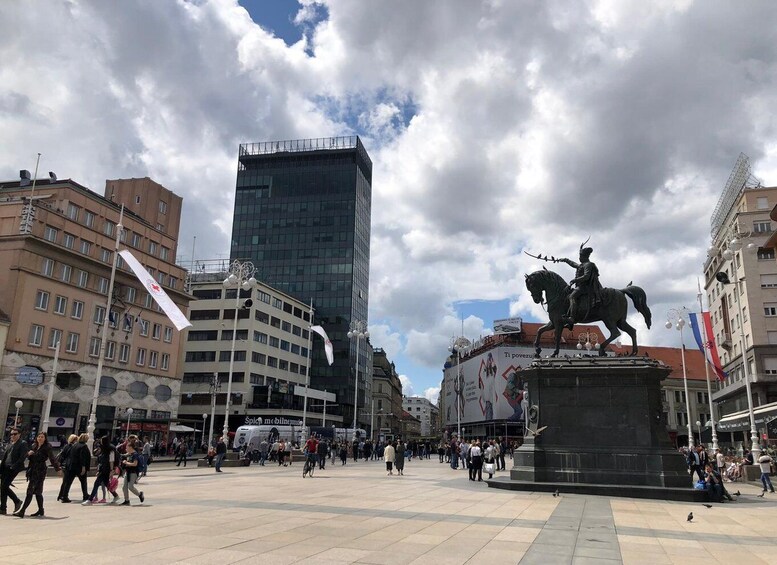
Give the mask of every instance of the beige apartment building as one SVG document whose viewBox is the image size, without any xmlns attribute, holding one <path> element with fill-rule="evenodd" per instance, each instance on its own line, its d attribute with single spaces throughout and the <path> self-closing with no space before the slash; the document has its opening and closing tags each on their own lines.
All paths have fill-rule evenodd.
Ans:
<svg viewBox="0 0 777 565">
<path fill-rule="evenodd" d="M 743 352 L 751 382 L 753 406 L 757 407 L 777 401 L 777 264 L 774 247 L 767 243 L 775 228 L 769 214 L 777 204 L 777 187 L 763 187 L 748 180 L 749 167 L 738 181 L 735 177 L 736 167 L 712 217 L 712 243 L 704 268 L 706 296 L 712 320 L 713 334 L 719 350 L 722 365 L 728 376 L 713 396 L 722 417 L 748 409 L 743 361 Z M 726 426 L 726 432 L 733 432 L 731 441 L 744 441 L 750 430 L 749 418 L 743 417 L 736 426 Z M 715 278 L 720 271 L 729 277 L 731 284 L 723 284 Z M 759 435 L 766 432 L 765 425 L 757 425 Z"/>
<path fill-rule="evenodd" d="M 229 261 L 196 261 L 188 284 L 195 300 L 190 304 L 190 320 L 193 325 L 184 334 L 184 355 L 179 418 L 202 422 L 196 429 L 210 429 L 210 415 L 215 401 L 214 434 L 220 435 L 224 423 L 235 314 L 237 310 L 237 330 L 235 334 L 235 356 L 232 377 L 230 412 L 228 421 L 230 432 L 244 425 L 288 425 L 301 426 L 303 418 L 303 388 L 306 383 L 310 352 L 310 314 L 308 305 L 258 281 L 255 290 L 241 290 L 238 297 L 236 288 L 224 288 L 223 281 L 228 277 Z M 332 414 L 333 404 L 329 402 L 329 410 L 325 415 L 323 401 L 309 397 L 306 425 L 342 427 L 342 416 Z M 207 423 L 203 422 L 202 414 L 208 414 Z M 314 333 L 313 339 L 322 339 Z"/>
<path fill-rule="evenodd" d="M 175 263 L 182 199 L 148 178 L 106 181 L 104 197 L 71 180 L 38 180 L 34 188 L 16 181 L 0 183 L 0 287 L 0 309 L 7 319 L 7 335 L 0 359 L 0 417 L 6 418 L 6 429 L 13 423 L 16 402 L 20 400 L 19 423 L 26 433 L 33 434 L 41 426 L 47 384 L 52 377 L 55 348 L 59 341 L 60 349 L 49 429 L 51 439 L 86 430 L 96 379 L 103 324 L 108 323 L 104 369 L 100 376 L 97 412 L 97 434 L 108 433 L 126 419 L 126 408 L 134 409 L 131 430 L 151 435 L 166 436 L 171 419 L 177 416 L 180 381 L 179 369 L 180 335 L 128 267 L 119 259 L 110 314 L 106 314 L 108 287 L 120 214 L 120 203 L 125 205 L 120 249 L 129 249 L 185 313 L 190 297 L 183 288 L 185 271 Z"/>
<path fill-rule="evenodd" d="M 411 396 L 409 397 L 403 397 L 403 409 L 420 421 L 420 435 L 424 437 L 439 437 L 439 411 L 436 405 L 432 404 L 426 397 Z"/>
<path fill-rule="evenodd" d="M 384 349 L 380 348 L 373 348 L 372 387 L 372 408 L 374 412 L 372 419 L 375 430 L 371 430 L 372 437 L 376 440 L 389 440 L 402 435 L 402 421 L 403 407 L 402 385 L 393 362 L 389 360 Z"/>
</svg>

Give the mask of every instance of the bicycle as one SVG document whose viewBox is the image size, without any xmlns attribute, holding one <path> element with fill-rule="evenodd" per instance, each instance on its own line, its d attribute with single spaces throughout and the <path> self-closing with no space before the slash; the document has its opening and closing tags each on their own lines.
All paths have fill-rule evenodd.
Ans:
<svg viewBox="0 0 777 565">
<path fill-rule="evenodd" d="M 306 459 L 303 468 L 303 479 L 308 473 L 312 478 L 314 471 L 315 467 L 315 463 L 311 457 L 306 457 Z"/>
</svg>

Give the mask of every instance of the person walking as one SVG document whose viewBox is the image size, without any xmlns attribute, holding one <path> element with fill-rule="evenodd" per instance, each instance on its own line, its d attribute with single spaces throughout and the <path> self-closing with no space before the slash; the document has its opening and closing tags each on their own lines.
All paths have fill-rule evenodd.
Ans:
<svg viewBox="0 0 777 565">
<path fill-rule="evenodd" d="M 120 468 L 120 459 L 116 448 L 111 444 L 108 436 L 104 436 L 100 439 L 99 446 L 100 453 L 97 459 L 98 466 L 97 475 L 94 482 L 91 493 L 81 504 L 87 506 L 96 503 L 98 491 L 101 486 L 106 489 L 113 495 L 112 505 L 119 501 L 119 497 L 115 489 L 111 490 L 111 477 L 115 470 Z M 85 444 L 85 451 L 88 455 L 88 448 Z"/>
<path fill-rule="evenodd" d="M 775 490 L 771 482 L 770 478 L 771 464 L 773 461 L 772 457 L 765 452 L 759 457 L 758 462 L 761 471 L 761 475 L 760 479 L 763 485 L 763 493 L 767 493 L 767 486 L 770 493 L 775 493 Z"/>
<path fill-rule="evenodd" d="M 217 444 L 216 448 L 215 465 L 215 471 L 221 473 L 221 466 L 223 461 L 226 456 L 227 452 L 227 448 L 223 437 L 220 437 Z"/>
<path fill-rule="evenodd" d="M 136 440 L 132 437 L 127 443 L 127 454 L 122 460 L 122 467 L 124 471 L 123 495 L 124 499 L 121 506 L 130 506 L 129 491 L 132 491 L 140 500 L 142 505 L 144 502 L 144 492 L 138 491 L 135 485 L 138 476 L 139 458 L 140 455 L 136 449 Z M 187 446 L 184 441 L 181 445 Z"/>
<path fill-rule="evenodd" d="M 348 453 L 348 449 L 347 442 L 342 442 L 340 445 L 339 454 L 340 452 L 341 465 L 346 465 L 347 461 Z"/>
<path fill-rule="evenodd" d="M 177 449 L 176 460 L 176 466 L 179 467 L 182 461 L 185 468 L 187 465 L 187 459 L 189 447 L 185 441 L 181 441 L 178 445 Z"/>
<path fill-rule="evenodd" d="M 62 470 L 54 455 L 50 445 L 47 440 L 46 433 L 40 431 L 37 435 L 31 450 L 27 452 L 29 463 L 27 474 L 28 485 L 25 499 L 21 508 L 13 514 L 19 518 L 24 518 L 26 510 L 29 506 L 34 495 L 39 510 L 30 516 L 44 517 L 43 496 L 43 485 L 46 478 L 47 470 L 47 461 L 61 474 Z"/>
<path fill-rule="evenodd" d="M 482 452 L 480 443 L 477 439 L 471 446 L 469 452 L 470 461 L 469 470 L 469 480 L 474 481 L 482 481 Z"/>
<path fill-rule="evenodd" d="M 397 475 L 403 475 L 403 471 L 406 457 L 406 452 L 404 448 L 404 444 L 400 441 L 395 447 L 394 466 L 397 471 Z"/>
<path fill-rule="evenodd" d="M 260 466 L 264 466 L 267 459 L 268 451 L 269 446 L 267 440 L 262 440 L 259 446 L 259 462 Z"/>
<path fill-rule="evenodd" d="M 485 469 L 489 474 L 489 480 L 493 477 L 495 466 L 496 451 L 494 447 L 494 443 L 493 440 L 490 440 L 485 450 L 484 455 L 484 463 L 489 466 Z"/>
<path fill-rule="evenodd" d="M 89 434 L 84 433 L 79 436 L 70 436 L 78 439 L 71 446 L 66 463 L 62 464 L 64 472 L 64 477 L 59 500 L 64 503 L 70 503 L 69 494 L 72 483 L 78 477 L 82 492 L 82 501 L 88 500 L 89 496 L 87 484 L 87 478 L 91 462 L 88 445 Z"/>
<path fill-rule="evenodd" d="M 78 435 L 74 434 L 71 434 L 68 439 L 66 445 L 61 450 L 58 456 L 58 460 L 63 471 L 63 479 L 57 499 L 58 502 L 65 498 L 69 502 L 71 502 L 67 498 L 67 493 L 74 477 L 72 475 L 69 471 L 68 464 L 72 448 L 78 439 Z"/>
<path fill-rule="evenodd" d="M 143 446 L 142 451 L 142 456 L 144 460 L 143 470 L 138 477 L 138 482 L 141 477 L 146 477 L 148 468 L 152 461 L 152 445 L 148 437 L 145 437 Z"/>
<path fill-rule="evenodd" d="M 10 429 L 10 443 L 3 455 L 2 460 L 0 460 L 0 515 L 7 515 L 7 501 L 9 497 L 15 505 L 14 512 L 18 511 L 21 507 L 22 502 L 10 488 L 15 478 L 24 468 L 24 463 L 27 457 L 28 447 L 27 443 L 21 439 L 21 431 L 17 428 Z"/>
<path fill-rule="evenodd" d="M 393 475 L 393 466 L 395 458 L 396 453 L 395 448 L 390 442 L 384 449 L 384 460 L 386 464 L 387 475 Z"/>
</svg>

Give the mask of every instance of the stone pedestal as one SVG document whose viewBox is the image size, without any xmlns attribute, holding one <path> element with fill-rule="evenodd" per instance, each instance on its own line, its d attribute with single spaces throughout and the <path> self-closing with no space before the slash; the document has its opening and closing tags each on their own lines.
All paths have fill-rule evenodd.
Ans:
<svg viewBox="0 0 777 565">
<path fill-rule="evenodd" d="M 509 478 L 489 480 L 489 487 L 587 493 L 650 498 L 699 500 L 705 493 L 693 489 L 684 458 L 670 443 L 663 415 L 660 384 L 670 370 L 659 362 L 648 358 L 582 358 L 537 360 L 521 374 L 528 385 L 529 404 L 538 408 L 535 429 L 546 428 L 537 435 L 529 434 L 514 455 L 514 465 Z"/>
</svg>

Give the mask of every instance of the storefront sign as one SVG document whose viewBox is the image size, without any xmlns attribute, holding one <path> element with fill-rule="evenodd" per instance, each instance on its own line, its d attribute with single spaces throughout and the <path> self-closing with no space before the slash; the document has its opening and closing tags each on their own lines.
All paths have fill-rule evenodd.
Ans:
<svg viewBox="0 0 777 565">
<path fill-rule="evenodd" d="M 23 366 L 17 370 L 16 376 L 16 380 L 19 384 L 36 386 L 43 383 L 43 373 L 37 367 L 27 366 Z"/>
<path fill-rule="evenodd" d="M 302 426 L 302 421 L 298 419 L 291 419 L 280 416 L 267 416 L 263 417 L 253 416 L 246 416 L 242 425 L 265 425 L 288 426 Z"/>
<path fill-rule="evenodd" d="M 50 424 L 52 428 L 73 428 L 74 424 L 74 418 L 59 417 L 53 416 Z"/>
</svg>

